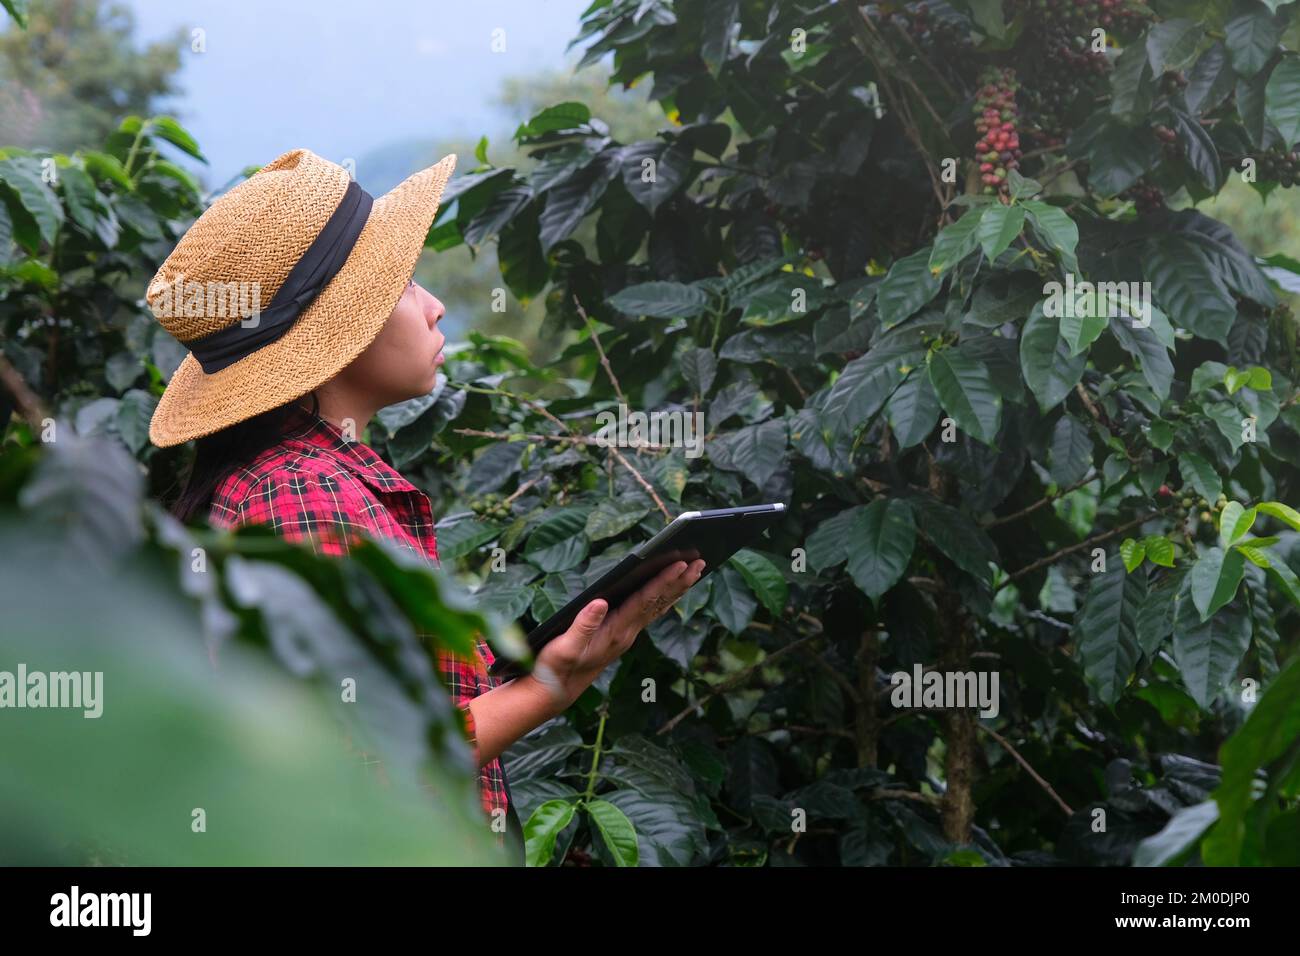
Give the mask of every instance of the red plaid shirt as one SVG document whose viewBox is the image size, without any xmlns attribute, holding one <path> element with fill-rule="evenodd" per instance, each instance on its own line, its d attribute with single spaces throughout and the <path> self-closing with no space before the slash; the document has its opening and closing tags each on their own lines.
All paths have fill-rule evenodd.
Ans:
<svg viewBox="0 0 1300 956">
<path fill-rule="evenodd" d="M 318 418 L 307 430 L 286 438 L 245 466 L 235 469 L 217 485 L 210 508 L 210 523 L 215 527 L 228 528 L 247 523 L 266 524 L 288 541 L 309 541 L 318 554 L 346 554 L 350 541 L 362 534 L 393 539 L 438 564 L 434 522 L 428 498 L 362 442 L 346 440 L 333 424 Z M 481 637 L 476 641 L 478 654 L 472 662 L 444 650 L 435 654 L 451 695 L 464 716 L 470 746 L 477 747 L 475 722 L 468 702 L 503 682 L 487 673 L 495 657 Z M 489 816 L 498 808 L 507 813 L 508 797 L 499 757 L 480 768 L 479 782 L 483 805 Z"/>
</svg>

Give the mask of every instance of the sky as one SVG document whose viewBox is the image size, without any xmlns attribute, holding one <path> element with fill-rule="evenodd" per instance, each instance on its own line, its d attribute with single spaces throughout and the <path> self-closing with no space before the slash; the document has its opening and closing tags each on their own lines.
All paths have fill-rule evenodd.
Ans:
<svg viewBox="0 0 1300 956">
<path fill-rule="evenodd" d="M 182 92 L 169 110 L 193 133 L 211 164 L 207 169 L 196 168 L 209 188 L 220 186 L 249 164 L 265 164 L 289 149 L 305 147 L 335 162 L 356 161 L 355 178 L 369 188 L 364 159 L 384 147 L 408 141 L 477 140 L 480 135 L 514 128 L 492 101 L 504 77 L 576 64 L 581 49 L 566 53 L 567 44 L 579 32 L 580 16 L 589 0 L 227 0 L 119 0 L 136 13 L 138 46 L 170 35 L 178 27 L 202 30 L 205 52 L 183 51 L 178 83 Z"/>
</svg>

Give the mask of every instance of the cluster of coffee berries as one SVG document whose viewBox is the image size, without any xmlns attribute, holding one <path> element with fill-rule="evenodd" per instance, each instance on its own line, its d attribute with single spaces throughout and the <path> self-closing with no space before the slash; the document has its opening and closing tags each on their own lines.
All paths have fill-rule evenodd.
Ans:
<svg viewBox="0 0 1300 956">
<path fill-rule="evenodd" d="M 1028 24 L 1034 22 L 1082 36 L 1089 36 L 1095 27 L 1126 32 L 1139 26 L 1152 15 L 1138 0 L 1017 0 L 1007 5 L 1008 16 L 1025 11 Z"/>
<path fill-rule="evenodd" d="M 1137 210 L 1140 215 L 1148 215 L 1159 211 L 1165 207 L 1163 191 L 1156 185 L 1143 178 L 1120 194 L 1119 199 L 1133 201 Z"/>
<path fill-rule="evenodd" d="M 1189 488 L 1183 488 L 1176 491 L 1167 484 L 1162 484 L 1157 492 L 1157 498 L 1164 504 L 1172 504 L 1175 516 L 1184 523 L 1190 515 L 1196 515 L 1202 523 L 1213 526 L 1215 519 L 1213 512 L 1222 511 L 1228 502 L 1226 495 L 1221 493 L 1213 504 L 1203 497 L 1196 496 Z"/>
<path fill-rule="evenodd" d="M 468 499 L 467 505 L 471 511 L 482 517 L 501 519 L 508 519 L 510 515 L 510 506 L 505 501 L 502 495 L 498 493 L 488 493 L 480 497 Z"/>
<path fill-rule="evenodd" d="M 1153 132 L 1160 141 L 1166 158 L 1175 159 L 1179 158 L 1182 153 L 1177 132 L 1169 127 L 1162 124 L 1156 124 L 1153 128 Z"/>
<path fill-rule="evenodd" d="M 1256 165 L 1256 181 L 1275 182 L 1282 187 L 1288 188 L 1300 182 L 1300 151 L 1275 147 L 1254 157 Z"/>
<path fill-rule="evenodd" d="M 1160 78 L 1161 92 L 1168 96 L 1172 96 L 1176 95 L 1188 85 L 1189 81 L 1186 75 L 1183 71 L 1170 71 L 1163 74 Z"/>
<path fill-rule="evenodd" d="M 975 103 L 975 125 L 980 137 L 976 144 L 976 154 L 985 194 L 1008 193 L 1006 179 L 1009 171 L 1018 168 L 1022 154 L 1017 126 L 1018 110 L 1015 97 L 1019 84 L 1012 68 L 990 69 L 981 74 L 981 83 Z"/>
<path fill-rule="evenodd" d="M 960 28 L 957 20 L 933 17 L 927 3 L 921 2 L 914 5 L 909 9 L 892 14 L 884 14 L 885 19 L 890 19 L 901 28 L 905 30 L 916 44 L 928 52 L 942 52 L 955 53 L 972 45 L 967 31 Z"/>
<path fill-rule="evenodd" d="M 1049 61 L 1055 64 L 1056 69 L 1076 79 L 1085 79 L 1103 76 L 1109 70 L 1109 63 L 1104 53 L 1093 49 L 1092 41 L 1082 36 L 1072 35 L 1067 32 L 1057 32 L 1047 38 L 1045 45 Z"/>
</svg>

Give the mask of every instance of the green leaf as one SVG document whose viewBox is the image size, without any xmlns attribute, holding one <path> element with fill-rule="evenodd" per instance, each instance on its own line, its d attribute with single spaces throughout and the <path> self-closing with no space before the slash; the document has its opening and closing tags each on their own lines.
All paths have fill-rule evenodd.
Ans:
<svg viewBox="0 0 1300 956">
<path fill-rule="evenodd" d="M 1078 264 L 1075 252 L 1079 236 L 1077 225 L 1061 208 L 1039 201 L 1027 201 L 1022 204 L 1032 221 L 1039 236 L 1057 255 L 1065 271 L 1073 273 L 1078 271 Z"/>
<path fill-rule="evenodd" d="M 1128 44 L 1115 60 L 1111 80 L 1112 95 L 1109 113 L 1129 125 L 1136 124 L 1149 112 L 1154 92 L 1153 76 L 1145 49 L 1139 44 Z"/>
<path fill-rule="evenodd" d="M 130 190 L 134 188 L 132 181 L 119 160 L 115 156 L 101 152 L 90 150 L 81 152 L 86 171 L 94 177 L 101 180 L 109 180 L 123 189 Z"/>
<path fill-rule="evenodd" d="M 902 370 L 914 367 L 924 360 L 925 351 L 910 343 L 898 343 L 878 345 L 846 365 L 828 392 L 821 413 L 822 422 L 838 433 L 850 433 L 871 419 L 884 405 L 907 374 Z"/>
<path fill-rule="evenodd" d="M 1060 403 L 1079 381 L 1087 361 L 1087 354 L 1073 354 L 1059 331 L 1059 319 L 1044 315 L 1042 303 L 1038 302 L 1025 324 L 1020 340 L 1019 349 L 1021 369 L 1026 383 L 1034 394 L 1041 411 L 1045 413 Z"/>
<path fill-rule="evenodd" d="M 1244 572 L 1244 557 L 1237 551 L 1225 551 L 1218 546 L 1202 550 L 1198 559 L 1192 567 L 1189 576 L 1192 599 L 1203 622 L 1235 597 Z"/>
<path fill-rule="evenodd" d="M 739 572 L 727 565 L 717 569 L 711 576 L 712 585 L 709 606 L 720 623 L 731 633 L 737 635 L 742 633 L 748 626 L 757 608 L 757 602 Z"/>
<path fill-rule="evenodd" d="M 1120 554 L 1126 570 L 1130 573 L 1143 563 L 1146 556 L 1146 549 L 1144 543 L 1131 538 L 1126 538 L 1120 543 Z"/>
<path fill-rule="evenodd" d="M 1236 304 L 1219 273 L 1199 246 L 1187 239 L 1177 236 L 1162 236 L 1148 243 L 1143 261 L 1144 271 L 1152 284 L 1154 296 L 1174 324 L 1181 326 L 1204 338 L 1223 343 L 1236 317 Z"/>
<path fill-rule="evenodd" d="M 691 317 L 698 315 L 708 307 L 709 296 L 702 288 L 670 281 L 653 281 L 628 287 L 608 299 L 609 305 L 629 315 L 668 318 Z"/>
<path fill-rule="evenodd" d="M 1235 605 L 1225 607 L 1208 619 L 1199 619 L 1191 602 L 1180 601 L 1174 629 L 1173 649 L 1174 657 L 1184 684 L 1191 696 L 1202 709 L 1206 709 L 1223 690 L 1234 675 L 1249 646 L 1252 631 L 1249 616 L 1243 609 Z M 1196 585 L 1193 581 L 1191 593 L 1196 594 Z"/>
<path fill-rule="evenodd" d="M 888 330 L 912 315 L 933 299 L 940 289 L 941 281 L 931 273 L 929 266 L 930 249 L 924 249 L 895 262 L 880 285 L 876 300 L 882 329 Z"/>
<path fill-rule="evenodd" d="M 177 147 L 190 156 L 206 164 L 208 162 L 200 150 L 196 140 L 177 120 L 168 116 L 159 116 L 149 119 L 148 129 L 164 140 Z"/>
<path fill-rule="evenodd" d="M 1179 470 L 1184 480 L 1189 483 L 1204 498 L 1209 502 L 1214 502 L 1222 492 L 1222 483 L 1214 467 L 1202 456 L 1194 452 L 1185 452 L 1178 457 Z"/>
<path fill-rule="evenodd" d="M 810 566 L 818 573 L 844 562 L 847 558 L 850 539 L 850 531 L 864 506 L 854 506 L 841 511 L 822 521 L 807 539 L 807 555 Z"/>
<path fill-rule="evenodd" d="M 626 815 L 617 806 L 604 800 L 597 799 L 584 802 L 584 808 L 618 867 L 634 867 L 638 865 L 638 847 L 636 830 Z"/>
<path fill-rule="evenodd" d="M 1086 350 L 1091 346 L 1106 328 L 1108 319 L 1105 312 L 1096 308 L 1096 298 L 1094 293 L 1087 293 L 1076 300 L 1073 304 L 1066 302 L 1059 319 L 1061 335 L 1069 348 L 1071 355 L 1086 354 Z"/>
<path fill-rule="evenodd" d="M 1194 20 L 1182 18 L 1171 18 L 1155 24 L 1148 32 L 1146 38 L 1146 47 L 1153 74 L 1159 75 L 1170 70 L 1180 70 L 1190 64 L 1205 33 L 1204 27 Z"/>
<path fill-rule="evenodd" d="M 986 207 L 971 208 L 959 219 L 942 230 L 935 239 L 927 265 L 932 275 L 940 276 L 974 250 L 981 242 L 978 230 Z"/>
<path fill-rule="evenodd" d="M 717 362 L 713 351 L 707 348 L 698 347 L 682 352 L 679 361 L 679 366 L 684 379 L 696 394 L 705 397 L 711 388 L 716 376 Z"/>
<path fill-rule="evenodd" d="M 996 203 L 987 207 L 979 222 L 978 239 L 985 256 L 991 261 L 996 260 L 1022 232 L 1026 218 L 1025 208 L 1020 205 L 1004 205 Z"/>
<path fill-rule="evenodd" d="M 1123 348 L 1139 360 L 1139 366 L 1147 383 L 1161 401 L 1168 398 L 1174 375 L 1174 368 L 1167 346 L 1161 340 L 1152 326 L 1143 327 L 1123 315 L 1116 315 L 1109 320 L 1109 329 Z"/>
<path fill-rule="evenodd" d="M 33 157 L 23 156 L 0 159 L 0 181 L 12 189 L 20 205 L 36 222 L 41 239 L 51 244 L 65 217 L 63 207 L 55 193 L 42 178 L 40 163 Z M 33 246 L 26 250 L 34 254 L 37 250 Z"/>
<path fill-rule="evenodd" d="M 1009 195 L 1012 200 L 1017 200 L 1023 197 L 1031 197 L 1042 191 L 1042 186 L 1038 181 L 1024 176 L 1017 170 L 1013 168 L 1008 170 L 1006 182 L 1009 188 Z"/>
<path fill-rule="evenodd" d="M 1269 563 L 1267 568 L 1275 581 L 1286 596 L 1293 604 L 1300 606 L 1300 580 L 1284 561 L 1269 549 L 1265 549 L 1265 554 Z"/>
<path fill-rule="evenodd" d="M 474 214 L 462 232 L 463 241 L 473 246 L 480 245 L 492 236 L 500 236 L 506 226 L 515 219 L 533 199 L 533 192 L 527 185 L 518 184 L 505 187 L 495 192 L 483 208 Z"/>
<path fill-rule="evenodd" d="M 1174 567 L 1175 549 L 1173 544 L 1168 538 L 1158 535 L 1153 535 L 1142 539 L 1146 558 L 1154 564 L 1170 568 Z"/>
<path fill-rule="evenodd" d="M 1220 819 L 1202 844 L 1202 857 L 1206 866 L 1233 866 L 1242 864 L 1242 849 L 1247 837 L 1248 808 L 1256 798 L 1259 771 L 1275 761 L 1300 739 L 1300 658 L 1294 658 L 1281 671 L 1258 702 L 1249 712 L 1243 724 L 1220 748 L 1219 757 L 1222 768 L 1221 782 L 1213 793 L 1220 810 Z"/>
<path fill-rule="evenodd" d="M 1300 512 L 1289 506 L 1277 501 L 1269 501 L 1258 504 L 1254 510 L 1274 517 L 1288 524 L 1295 530 L 1300 531 Z"/>
<path fill-rule="evenodd" d="M 1069 414 L 1063 414 L 1057 421 L 1053 429 L 1048 449 L 1048 469 L 1053 482 L 1062 488 L 1071 486 L 1084 478 L 1092 465 L 1093 449 L 1091 436 L 1087 426 Z"/>
<path fill-rule="evenodd" d="M 1284 58 L 1273 70 L 1269 76 L 1264 94 L 1264 113 L 1281 134 L 1283 143 L 1288 147 L 1300 140 L 1300 58 L 1292 55 Z"/>
<path fill-rule="evenodd" d="M 1241 447 L 1244 442 L 1243 430 L 1246 417 L 1238 407 L 1229 401 L 1223 401 L 1211 404 L 1203 408 L 1203 412 L 1214 424 L 1220 433 L 1230 444 L 1234 452 Z"/>
<path fill-rule="evenodd" d="M 590 109 L 582 102 L 570 101 L 551 106 L 538 113 L 516 131 L 516 138 L 539 136 L 545 133 L 576 128 L 588 122 L 591 118 Z"/>
<path fill-rule="evenodd" d="M 624 151 L 622 170 L 623 181 L 629 193 L 652 215 L 682 187 L 692 169 L 692 150 L 683 143 L 667 144 L 656 139 L 633 144 Z M 652 165 L 645 160 L 653 160 Z"/>
<path fill-rule="evenodd" d="M 1180 599 L 1183 593 L 1184 571 L 1177 570 L 1162 577 L 1150 586 L 1136 619 L 1135 630 L 1142 653 L 1153 658 L 1166 638 L 1172 634 Z M 1150 546 L 1147 557 L 1150 558 Z"/>
<path fill-rule="evenodd" d="M 1250 541 L 1237 544 L 1235 547 L 1245 558 L 1258 567 L 1266 569 L 1271 567 L 1270 553 L 1267 548 L 1256 543 L 1258 539 L 1251 539 Z"/>
<path fill-rule="evenodd" d="M 931 355 L 929 366 L 930 380 L 943 407 L 963 431 L 985 444 L 992 445 L 1000 428 L 1002 399 L 992 381 L 984 364 L 962 353 L 959 348 L 939 350 Z"/>
<path fill-rule="evenodd" d="M 148 443 L 149 426 L 158 401 L 157 397 L 139 389 L 132 389 L 123 396 L 117 410 L 116 421 L 118 433 L 133 453 L 138 454 Z"/>
<path fill-rule="evenodd" d="M 651 508 L 632 498 L 608 499 L 600 501 L 587 517 L 584 531 L 589 540 L 597 541 L 616 536 L 634 526 L 650 512 Z"/>
<path fill-rule="evenodd" d="M 1194 118 L 1178 110 L 1173 110 L 1174 125 L 1179 137 L 1179 142 L 1188 163 L 1208 189 L 1217 192 L 1223 181 L 1223 171 L 1218 151 L 1208 131 Z"/>
<path fill-rule="evenodd" d="M 541 867 L 549 864 L 554 854 L 556 842 L 560 833 L 571 821 L 576 810 L 575 802 L 568 800 L 555 799 L 544 802 L 533 811 L 523 827 L 525 843 L 527 865 L 534 867 Z"/>
<path fill-rule="evenodd" d="M 1204 114 L 1219 105 L 1234 88 L 1235 78 L 1233 70 L 1228 67 L 1226 50 L 1222 42 L 1216 42 L 1202 53 L 1188 77 L 1188 84 L 1183 91 L 1184 101 L 1189 111 L 1194 115 Z"/>
<path fill-rule="evenodd" d="M 938 398 L 924 368 L 918 366 L 909 372 L 890 398 L 886 407 L 888 421 L 900 448 L 909 448 L 922 442 L 932 431 L 941 412 Z"/>
<path fill-rule="evenodd" d="M 729 563 L 738 570 L 750 588 L 774 618 L 781 618 L 788 599 L 788 584 L 778 568 L 767 558 L 751 549 L 745 548 L 738 551 L 729 559 Z"/>
<path fill-rule="evenodd" d="M 960 568 L 981 582 L 991 583 L 993 575 L 990 564 L 997 565 L 999 556 L 996 548 L 986 532 L 967 514 L 957 509 L 925 497 L 908 498 L 913 509 L 919 530 L 943 554 Z"/>
<path fill-rule="evenodd" d="M 620 150 L 612 147 L 599 154 L 584 168 L 545 192 L 546 201 L 539 217 L 538 239 L 544 252 L 549 252 L 558 243 L 572 235 L 585 218 L 594 208 L 606 191 L 610 180 L 619 170 Z"/>
<path fill-rule="evenodd" d="M 741 473 L 760 489 L 785 461 L 788 444 L 787 426 L 783 419 L 774 419 L 763 423 L 744 427 L 706 444 L 706 449 L 711 460 L 716 466 Z"/>
<path fill-rule="evenodd" d="M 1147 127 L 1129 128 L 1117 122 L 1107 122 L 1087 141 L 1088 183 L 1099 196 L 1106 198 L 1115 196 L 1129 188 L 1158 163 L 1161 157 L 1160 143 Z M 1077 271 L 1073 266 L 1069 271 Z"/>
<path fill-rule="evenodd" d="M 1231 20 L 1225 26 L 1226 44 L 1234 71 L 1241 77 L 1251 78 L 1262 69 L 1271 57 L 1280 39 L 1281 32 L 1273 16 L 1264 8 L 1256 4 L 1249 8 L 1245 12 Z"/>
<path fill-rule="evenodd" d="M 1147 579 L 1145 574 L 1128 574 L 1118 564 L 1105 571 L 1095 575 L 1082 608 L 1076 616 L 1074 634 L 1079 658 L 1083 666 L 1085 677 L 1103 703 L 1112 706 L 1118 701 L 1134 671 L 1140 652 L 1136 623 L 1147 594 Z"/>
<path fill-rule="evenodd" d="M 1182 809 L 1173 815 L 1159 832 L 1142 840 L 1134 851 L 1133 866 L 1164 866 L 1172 864 L 1190 851 L 1207 831 L 1219 818 L 1219 806 L 1211 799 Z"/>
<path fill-rule="evenodd" d="M 0 0 L 0 4 L 8 11 L 15 21 L 20 29 L 26 30 L 28 26 L 28 20 L 29 0 Z"/>
<path fill-rule="evenodd" d="M 875 604 L 879 604 L 880 597 L 896 584 L 906 570 L 914 548 L 916 531 L 912 510 L 906 501 L 895 498 L 877 499 L 857 513 L 849 532 L 853 544 L 848 554 L 848 570 L 855 583 Z"/>
<path fill-rule="evenodd" d="M 1233 544 L 1249 530 L 1255 521 L 1257 508 L 1246 509 L 1239 503 L 1235 501 L 1229 501 L 1225 506 L 1219 516 L 1219 527 L 1220 537 L 1225 546 Z"/>
<path fill-rule="evenodd" d="M 524 557 L 535 566 L 546 572 L 559 572 L 575 567 L 588 553 L 589 541 L 585 533 L 585 528 L 590 509 L 586 507 L 572 507 L 561 511 L 542 521 L 530 534 L 523 550 Z"/>
</svg>

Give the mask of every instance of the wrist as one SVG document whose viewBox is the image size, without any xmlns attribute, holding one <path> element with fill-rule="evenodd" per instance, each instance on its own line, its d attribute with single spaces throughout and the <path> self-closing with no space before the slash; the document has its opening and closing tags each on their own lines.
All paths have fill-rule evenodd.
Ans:
<svg viewBox="0 0 1300 956">
<path fill-rule="evenodd" d="M 561 714 L 571 706 L 575 698 L 561 684 L 557 678 L 539 677 L 535 671 L 517 679 L 520 684 L 538 704 L 539 708 L 543 711 L 546 719 L 550 719 Z"/>
</svg>

